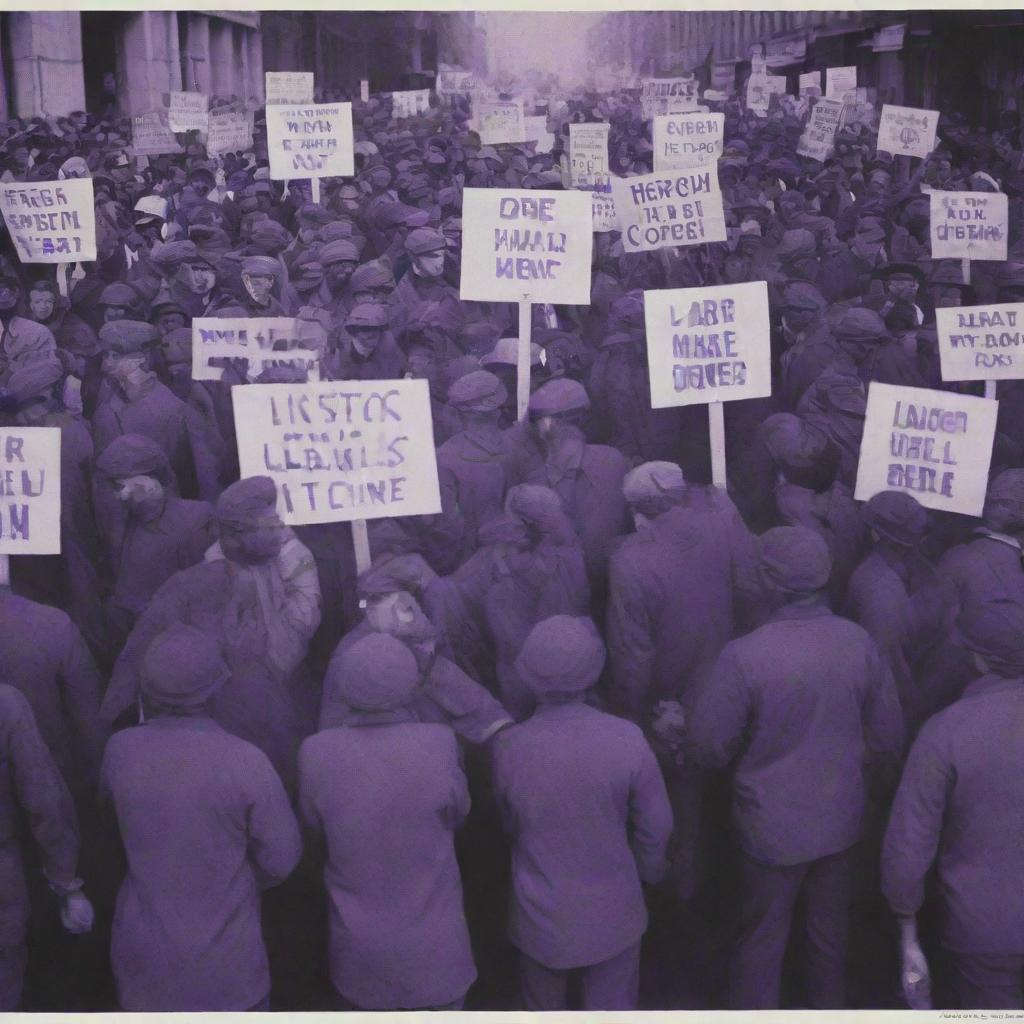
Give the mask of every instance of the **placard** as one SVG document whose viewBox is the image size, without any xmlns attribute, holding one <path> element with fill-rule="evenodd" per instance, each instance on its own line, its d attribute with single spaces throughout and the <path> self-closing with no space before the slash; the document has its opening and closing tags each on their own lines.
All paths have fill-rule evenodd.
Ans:
<svg viewBox="0 0 1024 1024">
<path fill-rule="evenodd" d="M 59 264 L 96 261 L 96 237 L 93 180 L 86 178 L 24 183 L 11 182 L 0 185 L 0 208 L 21 263 Z"/>
<path fill-rule="evenodd" d="M 906 22 L 894 25 L 881 26 L 874 39 L 872 45 L 873 52 L 897 52 L 903 48 L 906 26 Z"/>
<path fill-rule="evenodd" d="M 747 109 L 762 117 L 766 117 L 770 108 L 771 95 L 784 95 L 786 91 L 786 76 L 756 75 L 751 75 L 747 84 L 746 101 Z"/>
<path fill-rule="evenodd" d="M 835 144 L 835 136 L 840 125 L 844 109 L 843 103 L 837 100 L 823 98 L 818 100 L 811 111 L 810 118 L 798 142 L 797 154 L 823 162 L 831 155 Z"/>
<path fill-rule="evenodd" d="M 392 115 L 395 120 L 419 116 L 428 112 L 430 108 L 430 89 L 398 91 L 391 93 L 392 101 Z"/>
<path fill-rule="evenodd" d="M 265 75 L 266 106 L 279 105 L 302 105 L 314 103 L 314 72 L 278 71 L 267 71 Z"/>
<path fill-rule="evenodd" d="M 354 149 L 351 103 L 315 104 L 301 107 L 275 106 L 267 110 L 267 131 L 271 178 L 279 180 L 332 177 L 349 177 L 354 175 Z"/>
<path fill-rule="evenodd" d="M 763 397 L 771 395 L 771 349 L 767 282 L 754 282 L 722 286 L 644 291 L 644 302 L 650 389 L 653 408 L 660 408 Z"/>
<path fill-rule="evenodd" d="M 525 142 L 535 142 L 535 153 L 549 153 L 553 150 L 556 140 L 555 135 L 547 130 L 547 115 L 526 116 L 524 120 L 526 135 Z"/>
<path fill-rule="evenodd" d="M 473 104 L 474 123 L 483 145 L 496 145 L 505 143 L 518 144 L 526 141 L 526 130 L 524 109 L 521 101 L 494 101 L 486 100 Z"/>
<path fill-rule="evenodd" d="M 192 321 L 192 376 L 194 380 L 222 380 L 224 365 L 210 365 L 213 360 L 247 360 L 246 378 L 251 382 L 269 367 L 279 365 L 292 366 L 305 370 L 311 380 L 320 380 L 320 356 L 326 343 L 323 327 L 318 322 L 286 317 L 238 318 L 202 317 Z"/>
<path fill-rule="evenodd" d="M 910 493 L 923 507 L 980 517 L 983 510 L 998 407 L 998 401 L 943 391 L 870 382 L 855 493 L 856 500 L 865 501 L 885 489 Z"/>
<path fill-rule="evenodd" d="M 61 431 L 59 427 L 0 427 L 0 456 L 3 499 L 0 503 L 0 555 L 52 555 L 60 553 L 61 484 Z M 46 637 L 38 637 L 36 641 L 45 643 Z"/>
<path fill-rule="evenodd" d="M 436 87 L 437 93 L 442 96 L 459 95 L 469 95 L 475 87 L 475 73 L 468 71 L 445 70 L 437 72 Z"/>
<path fill-rule="evenodd" d="M 569 166 L 571 188 L 585 188 L 607 184 L 609 179 L 608 158 L 608 142 L 610 127 L 609 123 L 596 122 L 592 123 L 570 123 L 569 128 Z"/>
<path fill-rule="evenodd" d="M 167 123 L 167 110 L 163 111 L 136 115 L 131 117 L 132 148 L 135 156 L 177 155 L 185 152 Z"/>
<path fill-rule="evenodd" d="M 696 109 L 698 102 L 698 82 L 692 75 L 687 77 L 658 79 L 654 78 L 643 79 L 641 85 L 641 115 L 643 120 L 649 120 L 658 115 L 686 112 Z"/>
<path fill-rule="evenodd" d="M 207 95 L 195 92 L 177 92 L 173 91 L 168 94 L 168 124 L 171 132 L 206 131 L 208 126 L 208 113 L 209 99 Z"/>
<path fill-rule="evenodd" d="M 253 148 L 253 114 L 227 109 L 215 109 L 210 111 L 206 145 L 207 153 L 211 157 L 231 152 L 246 151 Z"/>
<path fill-rule="evenodd" d="M 441 508 L 428 383 L 424 380 L 375 380 L 287 384 L 236 385 L 232 390 L 241 477 L 270 475 L 278 489 L 278 511 L 286 525 L 299 525 L 439 513 Z"/>
<path fill-rule="evenodd" d="M 501 301 L 587 305 L 590 301 L 591 263 L 593 245 L 591 199 L 582 191 L 510 190 L 498 188 L 466 188 L 463 193 L 462 221 L 463 225 L 460 299 L 472 301 Z"/>
<path fill-rule="evenodd" d="M 856 66 L 846 66 L 842 67 L 826 68 L 826 88 L 825 95 L 829 98 L 841 99 L 849 92 L 854 91 L 857 87 L 857 71 Z"/>
<path fill-rule="evenodd" d="M 765 60 L 767 68 L 776 68 L 804 62 L 806 58 L 807 40 L 805 36 L 793 38 L 767 41 L 765 49 Z"/>
<path fill-rule="evenodd" d="M 724 113 L 702 113 L 698 112 L 655 116 L 653 125 L 654 170 L 659 172 L 714 164 L 723 154 Z"/>
<path fill-rule="evenodd" d="M 593 229 L 594 233 L 602 233 L 620 230 L 620 223 L 616 211 L 613 193 L 612 193 L 610 181 L 606 186 L 596 186 L 587 193 L 591 198 Z"/>
<path fill-rule="evenodd" d="M 884 104 L 882 108 L 878 132 L 877 149 L 895 155 L 907 155 L 923 158 L 927 157 L 935 148 L 939 112 L 935 111 Z"/>
<path fill-rule="evenodd" d="M 799 97 L 822 96 L 821 71 L 814 71 L 806 73 L 799 74 Z"/>
<path fill-rule="evenodd" d="M 931 254 L 933 259 L 950 258 L 1003 261 L 1007 259 L 1008 201 L 1005 193 L 934 191 L 930 195 L 931 237 Z"/>
<path fill-rule="evenodd" d="M 691 245 L 726 241 L 727 237 L 722 199 L 716 168 L 686 172 L 658 173 L 627 178 L 612 178 L 615 205 L 622 228 L 623 248 L 628 252 L 652 251 L 663 247 Z"/>
<path fill-rule="evenodd" d="M 1024 378 L 1024 303 L 997 304 L 936 309 L 936 323 L 943 381 L 958 381 Z"/>
</svg>

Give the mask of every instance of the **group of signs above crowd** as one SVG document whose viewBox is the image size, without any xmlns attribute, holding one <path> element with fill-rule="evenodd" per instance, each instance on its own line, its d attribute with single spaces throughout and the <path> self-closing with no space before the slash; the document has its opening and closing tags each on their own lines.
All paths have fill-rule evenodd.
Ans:
<svg viewBox="0 0 1024 1024">
<path fill-rule="evenodd" d="M 639 88 L 644 116 L 653 122 L 654 173 L 620 179 L 609 172 L 607 123 L 571 124 L 563 169 L 566 191 L 465 188 L 460 294 L 464 300 L 520 303 L 521 361 L 528 367 L 530 303 L 589 305 L 594 231 L 621 230 L 624 251 L 637 252 L 726 241 L 727 234 L 717 163 L 723 152 L 724 115 L 699 103 L 697 81 L 690 77 L 644 80 Z M 238 384 L 232 389 L 242 475 L 268 474 L 279 483 L 279 510 L 288 524 L 337 522 L 438 513 L 440 504 L 429 394 L 426 381 L 321 382 L 318 359 L 326 343 L 320 325 L 290 318 L 197 318 L 193 323 L 193 378 L 218 381 L 228 363 L 250 381 L 275 362 L 303 366 L 309 384 Z M 765 281 L 722 286 L 646 291 L 645 312 L 651 398 L 654 408 L 700 404 L 708 407 L 715 483 L 725 486 L 722 403 L 771 395 L 770 313 Z M 863 501 L 884 488 L 909 491 L 926 507 L 977 516 L 982 513 L 997 411 L 995 399 L 871 383 L 855 495 Z M 270 177 L 277 180 L 351 177 L 355 169 L 351 103 L 315 103 L 312 73 L 269 71 L 265 87 Z M 54 427 L 1 430 L 0 556 L 59 552 L 60 431 Z M 0 208 L 22 263 L 72 264 L 96 259 L 93 183 L 87 179 L 0 185 Z M 1020 379 L 1024 303 L 938 310 L 938 335 L 944 381 Z M 807 106 L 800 154 L 825 161 L 849 111 L 864 101 L 854 68 L 827 68 L 823 97 L 820 72 L 800 76 L 801 99 L 785 96 L 785 80 L 758 61 L 747 85 L 748 109 L 767 114 L 774 95 Z M 1007 196 L 1003 193 L 931 192 L 931 254 L 936 258 L 1006 260 Z M 133 141 L 136 155 L 181 152 L 180 132 L 198 131 L 215 154 L 252 145 L 252 113 L 235 106 L 210 110 L 205 95 L 171 92 L 164 112 L 134 118 Z M 544 115 L 529 114 L 527 101 L 503 97 L 466 71 L 444 70 L 436 78 L 439 98 L 467 92 L 473 99 L 473 124 L 485 145 L 536 140 L 551 149 Z M 935 147 L 938 112 L 884 105 L 878 123 L 878 149 L 924 159 Z M 391 93 L 395 118 L 419 117 L 431 107 L 428 89 Z"/>
</svg>

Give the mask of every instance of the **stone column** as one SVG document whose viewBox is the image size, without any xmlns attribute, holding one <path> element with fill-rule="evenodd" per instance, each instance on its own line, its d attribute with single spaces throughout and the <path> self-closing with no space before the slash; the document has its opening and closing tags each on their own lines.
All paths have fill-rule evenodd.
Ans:
<svg viewBox="0 0 1024 1024">
<path fill-rule="evenodd" d="M 211 53 L 211 26 L 210 19 L 201 13 L 181 11 L 177 17 L 186 19 L 185 53 L 183 55 L 183 71 L 182 90 L 210 94 L 212 90 L 211 79 L 212 75 L 211 68 L 213 61 Z"/>
<path fill-rule="evenodd" d="M 177 11 L 147 11 L 129 16 L 118 42 L 118 58 L 119 70 L 118 92 L 127 108 L 127 114 L 148 113 L 160 107 L 164 92 L 183 90 L 178 35 Z"/>
<path fill-rule="evenodd" d="M 12 91 L 11 110 L 14 116 L 65 115 L 74 110 L 83 110 L 85 106 L 84 73 L 82 56 L 81 21 L 79 11 L 64 12 L 8 13 L 6 23 L 10 38 Z"/>
</svg>

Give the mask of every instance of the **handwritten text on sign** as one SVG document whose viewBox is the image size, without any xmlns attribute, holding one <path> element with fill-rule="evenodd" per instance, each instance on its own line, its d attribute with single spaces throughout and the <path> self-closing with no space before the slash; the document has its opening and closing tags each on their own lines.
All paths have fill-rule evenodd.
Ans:
<svg viewBox="0 0 1024 1024">
<path fill-rule="evenodd" d="M 937 331 L 943 381 L 956 381 L 1024 378 L 1024 302 L 981 306 L 942 308 L 936 310 Z"/>
<path fill-rule="evenodd" d="M 236 385 L 232 390 L 241 476 L 270 475 L 278 486 L 278 510 L 286 524 L 295 525 L 439 513 L 440 500 L 428 384 L 423 380 L 379 380 L 286 384 Z"/>
<path fill-rule="evenodd" d="M 606 184 L 609 178 L 608 163 L 608 142 L 610 127 L 608 123 L 586 123 L 570 124 L 570 177 L 572 188 L 585 188 Z"/>
<path fill-rule="evenodd" d="M 832 67 L 826 69 L 826 97 L 838 99 L 842 99 L 849 92 L 854 91 L 857 87 L 857 66 L 845 66 L 843 67 Z"/>
<path fill-rule="evenodd" d="M 213 156 L 231 152 L 246 151 L 253 147 L 253 122 L 251 113 L 239 111 L 214 109 L 210 111 L 206 146 L 208 155 Z"/>
<path fill-rule="evenodd" d="M 266 94 L 266 105 L 293 104 L 308 104 L 314 101 L 314 72 L 294 72 L 268 71 L 265 76 Z"/>
<path fill-rule="evenodd" d="M 799 94 L 801 97 L 808 96 L 821 96 L 821 71 L 813 71 L 799 74 Z"/>
<path fill-rule="evenodd" d="M 208 124 L 208 116 L 209 96 L 195 92 L 170 92 L 168 102 L 168 121 L 171 132 L 206 131 Z"/>
<path fill-rule="evenodd" d="M 0 186 L 0 208 L 21 262 L 56 264 L 96 260 L 95 215 L 92 178 L 57 181 L 26 183 L 7 183 Z"/>
<path fill-rule="evenodd" d="M 698 102 L 698 83 L 693 76 L 683 78 L 659 79 L 643 79 L 641 86 L 642 120 L 649 120 L 658 115 L 683 112 L 696 109 Z"/>
<path fill-rule="evenodd" d="M 827 159 L 834 149 L 835 137 L 843 112 L 843 102 L 830 99 L 820 99 L 811 111 L 811 116 L 798 143 L 797 154 L 823 162 Z"/>
<path fill-rule="evenodd" d="M 260 318 L 195 318 L 192 323 L 193 351 L 192 377 L 196 380 L 220 380 L 227 361 L 245 360 L 247 364 L 246 377 L 254 381 L 266 368 L 274 366 L 291 366 L 306 371 L 310 380 L 318 380 L 320 355 L 325 341 L 322 326 L 317 322 L 284 317 Z"/>
<path fill-rule="evenodd" d="M 935 111 L 884 104 L 882 108 L 878 131 L 877 150 L 897 155 L 907 155 L 922 158 L 927 157 L 935 147 L 939 112 Z"/>
<path fill-rule="evenodd" d="M 520 301 L 526 299 L 534 303 L 589 304 L 593 239 L 590 195 L 582 191 L 517 190 L 468 188 L 463 191 L 463 231 L 460 298 L 472 301 Z"/>
<path fill-rule="evenodd" d="M 351 103 L 337 103 L 294 107 L 276 106 L 267 109 L 267 131 L 271 176 L 274 180 L 332 177 L 350 177 L 354 175 L 354 151 Z"/>
<path fill-rule="evenodd" d="M 997 401 L 943 391 L 870 383 L 867 408 L 854 498 L 863 501 L 884 490 L 899 490 L 911 494 L 922 506 L 980 517 L 984 504 L 998 405 Z"/>
<path fill-rule="evenodd" d="M 472 92 L 475 86 L 475 76 L 473 72 L 463 71 L 444 70 L 437 73 L 436 90 L 439 95 L 449 95 L 468 94 Z"/>
<path fill-rule="evenodd" d="M 47 555 L 60 553 L 60 523 L 61 503 L 60 458 L 61 430 L 57 427 L 44 428 L 0 428 L 0 555 L 32 554 Z"/>
<path fill-rule="evenodd" d="M 716 168 L 706 170 L 665 174 L 660 173 L 612 180 L 616 209 L 622 225 L 622 241 L 626 252 L 650 251 L 669 246 L 682 246 L 725 241 L 727 237 L 722 199 Z"/>
<path fill-rule="evenodd" d="M 724 113 L 696 113 L 656 115 L 653 128 L 654 170 L 659 171 L 682 169 L 716 163 L 723 151 Z"/>
<path fill-rule="evenodd" d="M 524 108 L 521 100 L 515 101 L 490 101 L 474 102 L 473 109 L 475 125 L 483 145 L 512 144 L 526 142 L 526 130 Z"/>
<path fill-rule="evenodd" d="M 977 260 L 1007 260 L 1007 246 L 1008 201 L 1005 193 L 933 191 L 930 196 L 931 234 L 931 253 L 933 258 L 965 258 Z"/>
<path fill-rule="evenodd" d="M 771 392 L 770 329 L 767 284 L 762 281 L 728 286 L 644 291 L 645 318 L 652 407 L 658 408 L 769 396 Z"/>
<path fill-rule="evenodd" d="M 182 153 L 183 149 L 167 123 L 167 111 L 134 115 L 131 120 L 132 150 L 136 156 L 144 156 Z"/>
<path fill-rule="evenodd" d="M 593 229 L 594 233 L 601 233 L 619 230 L 620 226 L 615 207 L 614 197 L 611 190 L 611 184 L 604 186 L 596 187 L 587 193 L 591 198 L 592 207 Z"/>
<path fill-rule="evenodd" d="M 428 112 L 430 108 L 430 89 L 402 91 L 392 92 L 392 111 L 394 119 L 403 119 L 421 115 Z"/>
</svg>

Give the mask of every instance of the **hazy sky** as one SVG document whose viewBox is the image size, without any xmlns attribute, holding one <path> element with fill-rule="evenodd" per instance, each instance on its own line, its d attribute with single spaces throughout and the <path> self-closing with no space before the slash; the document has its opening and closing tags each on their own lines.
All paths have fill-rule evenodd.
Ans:
<svg viewBox="0 0 1024 1024">
<path fill-rule="evenodd" d="M 570 82 L 586 73 L 586 38 L 588 29 L 596 22 L 597 15 L 580 12 L 523 12 L 486 12 L 480 16 L 487 31 L 489 65 L 492 72 L 520 73 L 531 68 L 558 73 L 564 82 Z"/>
</svg>

